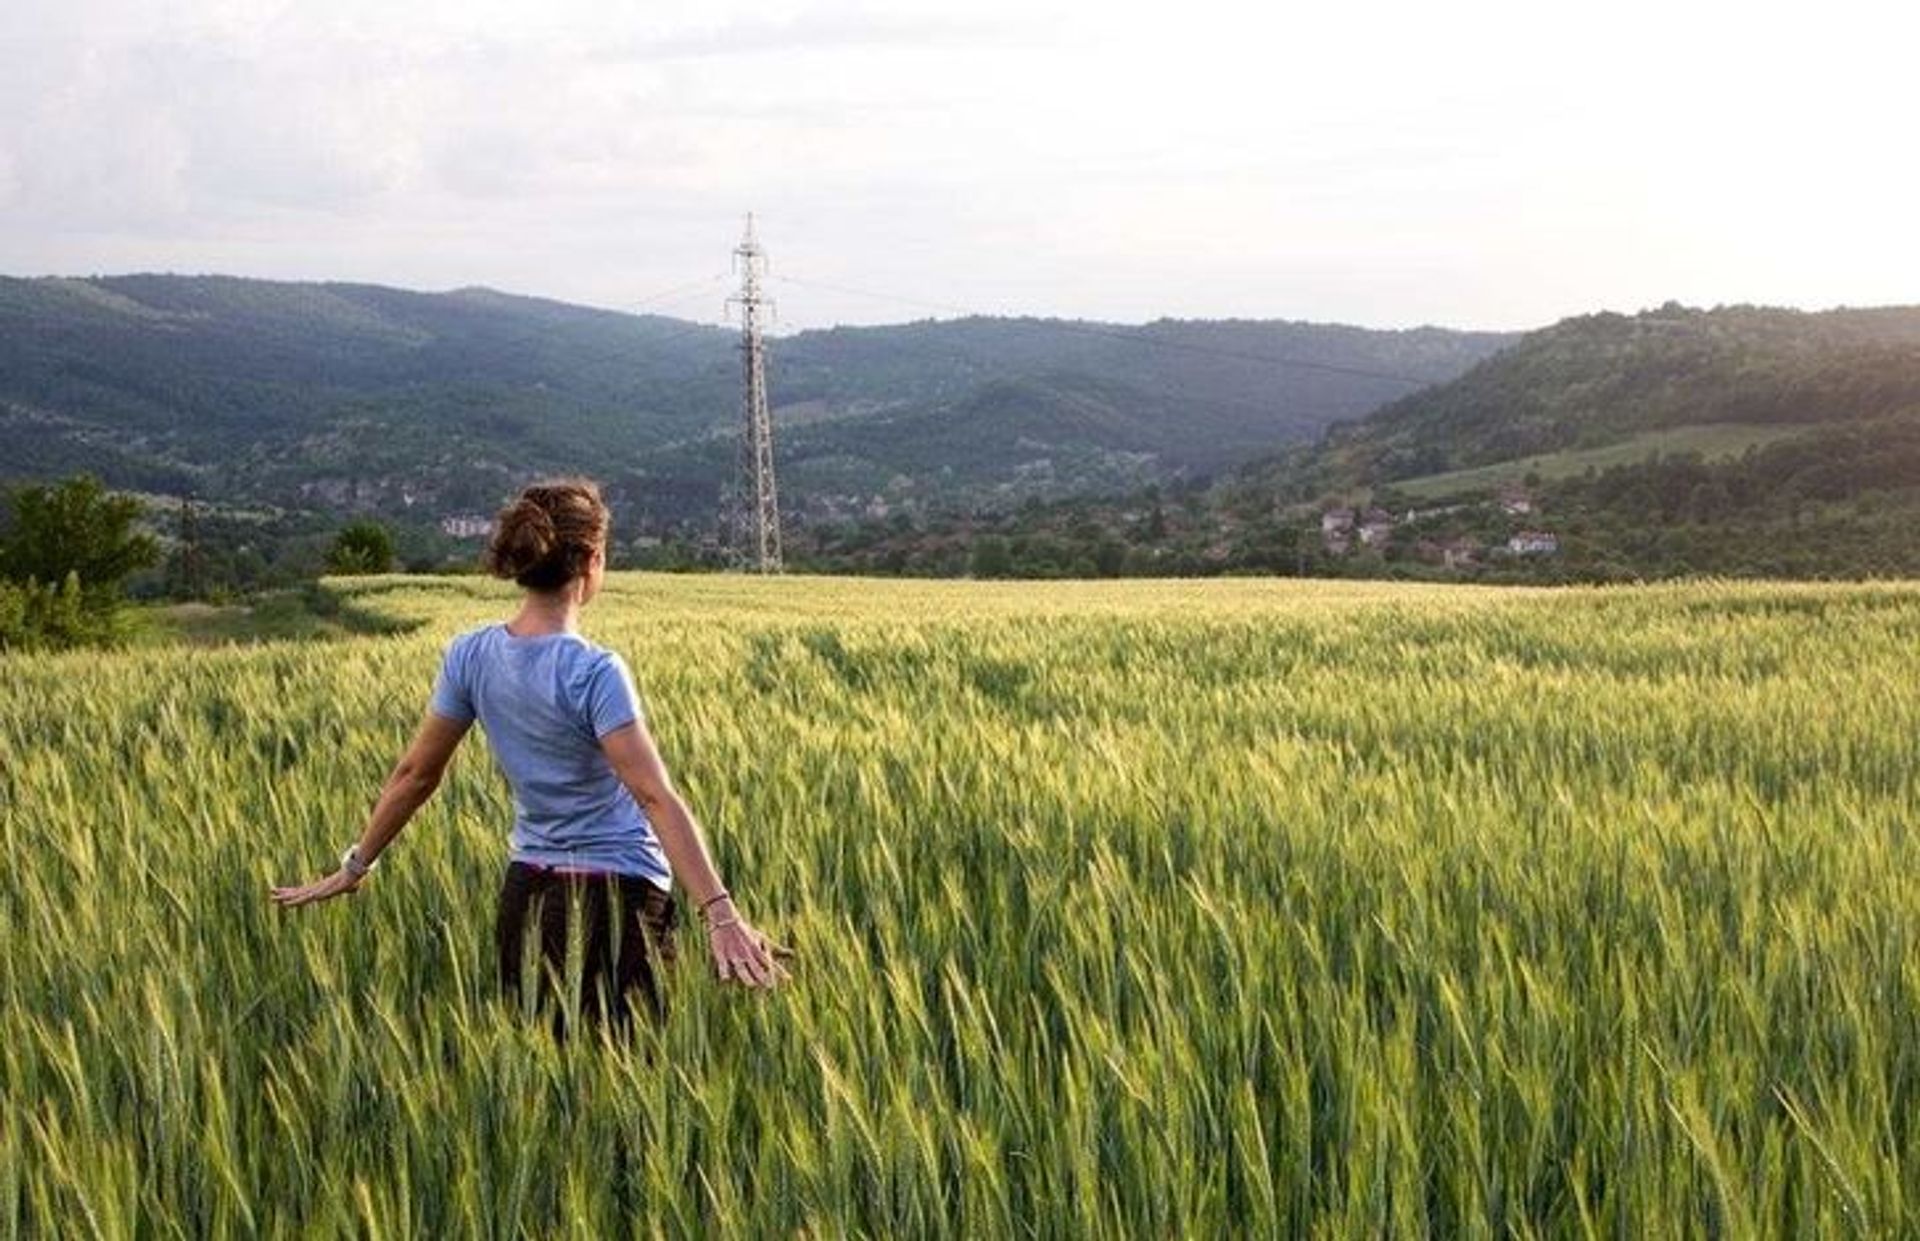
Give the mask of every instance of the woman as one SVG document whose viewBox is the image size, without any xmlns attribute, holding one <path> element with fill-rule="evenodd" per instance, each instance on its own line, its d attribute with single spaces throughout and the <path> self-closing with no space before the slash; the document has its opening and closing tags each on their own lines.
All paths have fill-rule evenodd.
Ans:
<svg viewBox="0 0 1920 1241">
<path fill-rule="evenodd" d="M 665 1015 L 652 960 L 673 957 L 671 883 L 676 874 L 707 924 L 709 946 L 718 975 L 753 988 L 770 987 L 786 977 L 771 945 L 741 917 L 709 858 L 700 830 L 673 786 L 652 741 L 625 662 L 578 633 L 579 615 L 604 582 L 609 514 L 595 483 L 570 479 L 529 486 L 500 514 L 488 552 L 488 568 L 527 592 L 514 618 L 457 635 L 447 647 L 424 721 L 386 783 L 367 825 L 335 873 L 305 886 L 273 888 L 272 900 L 290 908 L 354 892 L 419 807 L 431 796 L 472 721 L 479 719 L 515 794 L 516 821 L 495 925 L 499 976 L 508 999 L 520 999 L 528 927 L 537 928 L 541 962 L 535 993 L 543 1004 L 565 958 L 570 916 L 583 918 L 584 961 L 581 993 L 586 1019 L 628 1026 L 635 996 L 656 1021 Z M 565 1013 L 555 1011 L 556 1032 L 565 1033 Z"/>
</svg>

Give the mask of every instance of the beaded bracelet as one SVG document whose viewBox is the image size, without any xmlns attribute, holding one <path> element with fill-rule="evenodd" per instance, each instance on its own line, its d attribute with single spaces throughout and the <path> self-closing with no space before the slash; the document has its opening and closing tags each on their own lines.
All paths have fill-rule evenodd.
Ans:
<svg viewBox="0 0 1920 1241">
<path fill-rule="evenodd" d="M 698 913 L 704 918 L 707 914 L 707 910 L 713 905 L 722 900 L 730 898 L 730 893 L 723 889 L 715 895 L 702 902 L 698 909 Z"/>
</svg>

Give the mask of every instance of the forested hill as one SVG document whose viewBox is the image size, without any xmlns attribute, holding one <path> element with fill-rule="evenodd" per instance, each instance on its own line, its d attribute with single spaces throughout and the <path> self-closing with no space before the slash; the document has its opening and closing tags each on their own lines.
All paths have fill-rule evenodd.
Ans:
<svg viewBox="0 0 1920 1241">
<path fill-rule="evenodd" d="M 1803 312 L 1745 307 L 1697 310 L 1670 304 L 1638 315 L 1601 314 L 1571 319 L 1529 335 L 1451 381 L 1396 400 L 1305 445 L 1228 473 L 1209 488 L 1150 488 L 1122 499 L 1066 501 L 1009 515 L 907 531 L 873 527 L 823 542 L 826 563 L 835 568 L 954 572 L 958 563 L 992 574 L 1272 572 L 1490 580 L 1603 580 L 1695 574 L 1839 578 L 1920 572 L 1920 308 Z"/>
<path fill-rule="evenodd" d="M 421 517 L 490 507 L 515 481 L 542 470 L 586 469 L 612 481 L 644 522 L 706 521 L 732 461 L 739 364 L 731 333 L 666 317 L 631 315 L 476 289 L 427 294 L 368 285 L 283 283 L 222 277 L 135 275 L 86 279 L 0 279 L 0 477 L 36 477 L 89 469 L 115 485 L 158 492 Z M 1513 338 L 1433 329 L 1388 332 L 1288 322 L 1161 321 L 1141 327 L 1050 320 L 979 318 L 803 333 L 774 342 L 772 369 L 784 499 L 796 513 L 824 515 L 867 507 L 877 495 L 909 508 L 1001 502 L 1125 486 L 1236 464 L 1365 412 L 1409 388 L 1380 374 L 1438 381 L 1456 376 Z"/>
<path fill-rule="evenodd" d="M 478 290 L 425 294 L 364 285 L 291 284 L 216 277 L 128 276 L 86 280 L 0 279 L 0 470 L 18 477 L 88 468 L 115 485 L 210 496 L 291 501 L 327 494 L 373 497 L 409 491 L 456 505 L 496 497 L 502 476 L 529 463 L 577 464 L 607 441 L 628 449 L 704 429 L 710 414 L 688 386 L 731 357 L 729 335 L 663 318 L 638 318 Z"/>
<path fill-rule="evenodd" d="M 1920 572 L 1920 333 L 1920 307 L 1814 312 L 1745 307 L 1698 310 L 1670 304 L 1636 315 L 1601 314 L 1571 319 L 1532 334 L 1449 383 L 1403 398 L 1354 423 L 1336 426 L 1314 445 L 1244 469 L 1219 489 L 1223 512 L 1301 505 L 1307 521 L 1340 503 L 1363 503 L 1393 514 L 1393 526 L 1374 548 L 1315 546 L 1346 572 L 1428 561 L 1465 547 L 1470 574 L 1500 568 L 1536 576 L 1610 578 L 1698 573 L 1822 577 Z M 1550 535 L 1555 549 L 1500 560 L 1492 554 L 1516 538 L 1526 547 L 1545 547 L 1536 534 Z"/>
<path fill-rule="evenodd" d="M 1769 443 L 1814 427 L 1869 426 L 1881 420 L 1920 417 L 1920 307 L 1805 312 L 1744 306 L 1701 310 L 1671 304 L 1633 316 L 1605 313 L 1573 318 L 1534 333 L 1452 381 L 1397 399 L 1357 422 L 1332 428 L 1320 443 L 1266 467 L 1298 493 L 1416 480 L 1531 458 L 1612 449 L 1622 459 L 1638 441 L 1652 451 L 1690 439 L 1719 450 Z M 1580 462 L 1567 455 L 1545 468 Z M 1418 484 L 1437 491 L 1445 481 Z"/>
</svg>

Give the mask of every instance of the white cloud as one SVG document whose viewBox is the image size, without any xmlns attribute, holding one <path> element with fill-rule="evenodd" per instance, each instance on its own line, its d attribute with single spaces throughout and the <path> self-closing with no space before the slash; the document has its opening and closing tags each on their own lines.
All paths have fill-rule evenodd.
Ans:
<svg viewBox="0 0 1920 1241">
<path fill-rule="evenodd" d="M 1247 315 L 1521 326 L 1603 305 L 1627 309 L 1662 301 L 1920 302 L 1920 250 L 1909 239 L 1920 179 L 1907 156 L 1906 54 L 1917 24 L 1900 11 L 1846 2 L 1814 8 L 1630 2 L 1603 14 L 1535 3 L 1277 5 L 1198 0 L 1184 5 L 971 3 L 459 3 L 29 0 L 0 39 L 0 271 L 176 269 L 368 279 L 436 288 L 475 282 L 614 305 L 722 268 L 742 210 L 759 209 L 778 271 L 986 310 L 1116 317 Z M 901 319 L 921 310 L 795 284 L 784 289 L 789 323 Z"/>
</svg>

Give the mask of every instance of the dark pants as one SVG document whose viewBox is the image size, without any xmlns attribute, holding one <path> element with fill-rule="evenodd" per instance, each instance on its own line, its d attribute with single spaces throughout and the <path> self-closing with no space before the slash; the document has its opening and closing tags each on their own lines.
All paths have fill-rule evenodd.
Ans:
<svg viewBox="0 0 1920 1241">
<path fill-rule="evenodd" d="M 608 1023 L 623 1034 L 630 1030 L 636 1006 L 654 1023 L 665 1018 L 665 997 L 654 967 L 673 959 L 676 906 L 671 897 L 646 879 L 621 875 L 569 875 L 521 862 L 511 862 L 507 869 L 499 899 L 496 938 L 500 984 L 509 1003 L 518 1008 L 527 1002 L 527 971 L 532 969 L 532 998 L 536 1009 L 551 1009 L 555 1036 L 565 1039 L 570 1022 L 574 981 L 567 968 L 570 931 L 579 936 L 578 1014 L 591 1028 Z"/>
</svg>

